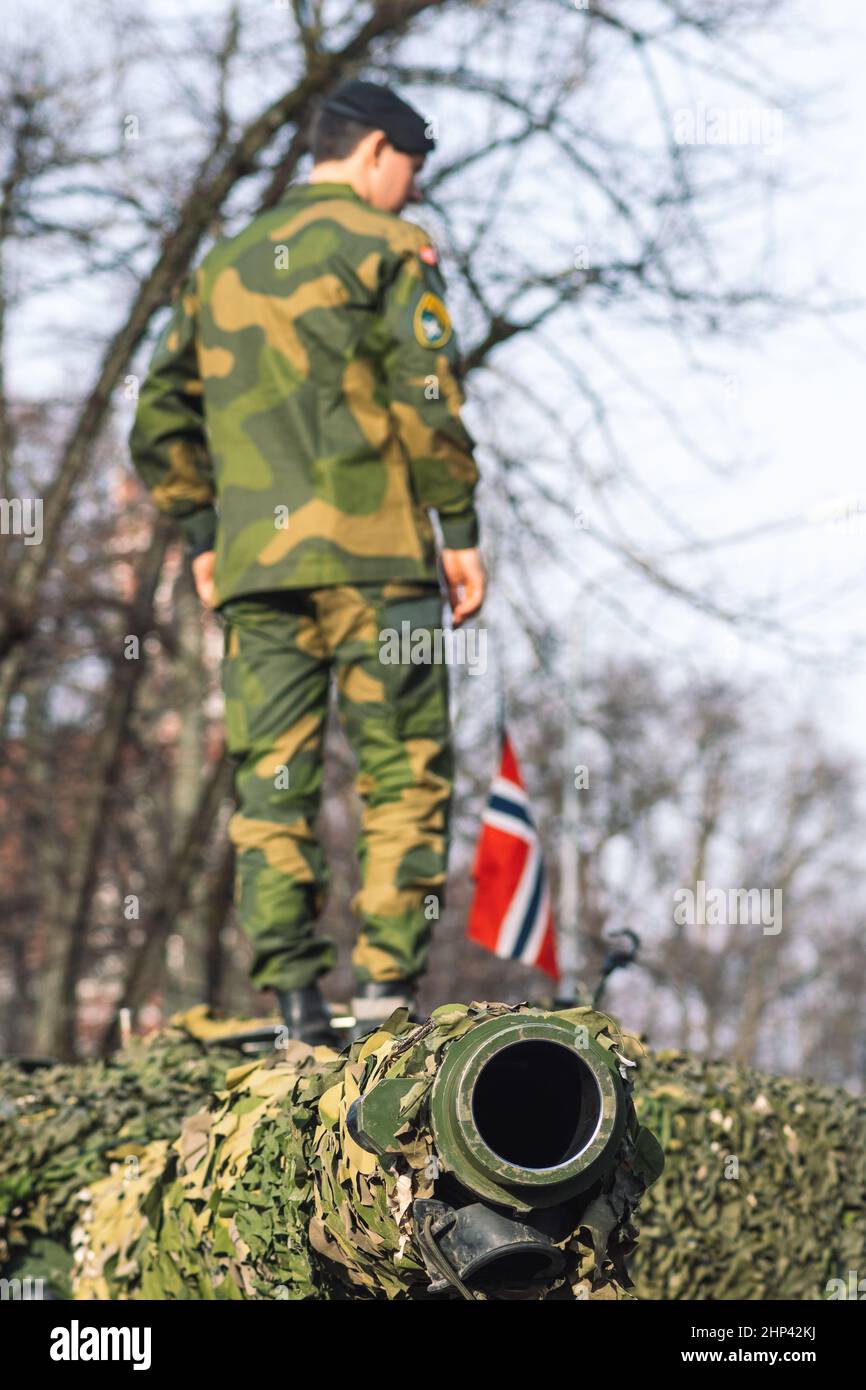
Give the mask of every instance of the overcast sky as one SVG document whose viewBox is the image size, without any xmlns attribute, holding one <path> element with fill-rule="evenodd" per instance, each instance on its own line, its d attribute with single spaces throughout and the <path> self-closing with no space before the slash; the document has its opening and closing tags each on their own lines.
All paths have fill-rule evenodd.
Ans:
<svg viewBox="0 0 866 1390">
<path fill-rule="evenodd" d="M 777 520 L 832 515 L 834 503 L 864 510 L 860 521 L 808 523 L 790 531 L 717 551 L 728 583 L 741 576 L 744 591 L 763 583 L 768 595 L 785 595 L 785 606 L 818 641 L 844 650 L 849 634 L 863 634 L 866 590 L 866 477 L 864 473 L 864 414 L 866 410 L 866 313 L 861 309 L 832 316 L 807 316 L 774 332 L 757 346 L 725 343 L 717 357 L 730 376 L 715 402 L 700 382 L 683 380 L 678 360 L 653 358 L 653 374 L 661 386 L 667 373 L 693 431 L 740 442 L 743 456 L 758 461 L 733 479 L 712 479 L 682 470 L 664 446 L 657 449 L 658 470 L 672 483 L 666 497 L 705 534 L 722 536 Z M 771 54 L 774 68 L 810 86 L 814 94 L 803 123 L 784 121 L 780 145 L 765 153 L 795 192 L 779 201 L 775 240 L 783 283 L 793 287 L 826 278 L 844 300 L 866 302 L 866 260 L 863 249 L 866 220 L 866 83 L 866 7 L 854 0 L 832 0 L 827 5 L 798 7 L 814 42 L 778 43 Z M 690 620 L 683 609 L 635 587 L 635 601 L 648 622 L 664 631 L 673 649 L 691 649 L 694 643 L 722 669 L 779 672 L 795 699 L 814 712 L 823 711 L 829 733 L 856 739 L 866 752 L 866 691 L 862 663 L 857 671 L 795 667 L 759 644 L 738 642 L 704 619 Z"/>
<path fill-rule="evenodd" d="M 716 363 L 718 378 L 688 372 L 678 347 L 610 313 L 590 315 L 584 325 L 603 333 L 608 349 L 655 393 L 673 403 L 687 431 L 736 463 L 734 472 L 712 475 L 672 441 L 665 427 L 610 380 L 608 404 L 625 452 L 691 532 L 718 538 L 787 522 L 790 526 L 692 558 L 675 556 L 671 536 L 636 502 L 618 511 L 632 541 L 684 584 L 713 572 L 718 576 L 720 601 L 765 599 L 787 618 L 809 660 L 795 660 L 776 644 L 745 638 L 624 573 L 576 541 L 575 596 L 584 555 L 593 580 L 607 572 L 629 619 L 621 623 L 609 607 L 592 597 L 579 600 L 579 623 L 584 629 L 580 660 L 592 663 L 604 652 L 645 651 L 667 655 L 671 667 L 758 679 L 766 674 L 779 682 L 791 707 L 820 719 L 831 742 L 854 743 L 866 755 L 866 673 L 862 659 L 846 660 L 852 638 L 863 637 L 866 588 L 866 483 L 863 446 L 866 397 L 866 261 L 863 250 L 866 215 L 866 83 L 866 8 L 854 0 L 834 0 L 822 6 L 792 4 L 782 31 L 761 45 L 772 71 L 809 90 L 799 114 L 783 116 L 779 135 L 759 153 L 784 189 L 770 213 L 762 206 L 721 232 L 717 249 L 727 266 L 751 266 L 760 247 L 770 246 L 768 273 L 780 289 L 795 295 L 808 284 L 846 308 L 836 313 L 804 313 L 761 337 L 722 342 L 703 356 Z M 568 604 L 568 585 L 556 580 L 554 592 L 562 609 Z M 726 100 L 709 86 L 696 94 L 708 104 Z M 523 366 L 532 370 L 526 346 Z"/>
</svg>

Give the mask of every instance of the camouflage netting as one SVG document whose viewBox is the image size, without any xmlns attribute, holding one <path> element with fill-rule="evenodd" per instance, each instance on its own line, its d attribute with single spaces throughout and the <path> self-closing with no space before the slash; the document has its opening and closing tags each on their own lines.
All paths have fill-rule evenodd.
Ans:
<svg viewBox="0 0 866 1390">
<path fill-rule="evenodd" d="M 328 1169 L 356 1195 L 352 1213 L 327 1185 L 314 1188 L 298 1167 L 298 1148 L 334 1160 L 344 1133 L 345 1089 L 368 1082 L 381 1060 L 354 1047 L 344 1080 L 339 1059 L 325 1049 L 244 1064 L 237 1049 L 219 1045 L 220 1031 L 237 1031 L 237 1019 L 218 1025 L 195 1009 L 146 1042 L 136 1041 L 110 1061 L 28 1072 L 0 1063 L 0 1274 L 42 1273 L 60 1294 L 71 1294 L 72 1243 L 81 1251 L 76 1278 L 79 1296 L 141 1296 L 145 1290 L 172 1297 L 301 1297 L 307 1280 L 318 1298 L 346 1296 L 333 1258 L 347 1244 L 359 1278 L 382 1278 L 382 1249 L 398 1256 L 407 1182 L 421 1196 L 427 1158 L 420 1091 L 404 1162 L 389 1174 L 366 1173 L 372 1157 L 347 1145 L 344 1166 Z M 833 1089 L 671 1052 L 642 1056 L 635 1099 L 638 1117 L 656 1133 L 666 1152 L 666 1172 L 640 1200 L 640 1244 L 628 1262 L 639 1297 L 666 1299 L 814 1299 L 827 1297 L 827 1281 L 862 1269 L 866 1241 L 866 1101 Z M 393 1265 L 392 1296 L 406 1296 L 421 1268 L 408 1240 Z M 600 1038 L 633 1059 L 641 1050 L 605 1020 Z M 591 1295 L 623 1296 L 610 1262 Z M 593 1264 L 586 1232 L 575 1257 L 584 1267 Z M 220 1204 L 201 1209 L 205 1175 Z M 230 1069 L 230 1088 L 203 1112 L 202 1101 L 223 1087 Z M 623 1222 L 616 1252 L 627 1253 L 632 1243 Z M 399 1055 L 406 1069 L 418 1065 L 417 1047 Z M 146 1227 L 137 1203 L 144 1192 L 146 1210 L 154 1224 Z M 310 1217 L 314 1249 L 303 1236 L 303 1220 Z M 448 1029 L 440 1016 L 436 1041 L 443 1043 Z M 178 1139 L 183 1119 L 199 1113 Z M 571 1297 L 571 1285 L 551 1296 Z"/>
<path fill-rule="evenodd" d="M 483 1021 L 506 1014 L 539 1012 L 526 1007 L 476 1003 L 444 1006 L 425 1024 L 413 1028 L 401 1009 L 383 1029 L 342 1054 L 293 1042 L 272 1055 L 230 1066 L 209 1103 L 164 1133 L 190 1099 L 161 1058 L 156 1067 L 172 1096 L 159 1118 L 126 1111 L 102 1090 L 93 1098 L 86 1075 L 72 1077 L 104 1139 L 81 1152 L 77 1168 L 67 1150 L 62 1183 L 55 1180 L 55 1116 L 67 1105 L 46 1083 L 62 1069 L 40 1076 L 53 1115 L 38 1153 L 31 1138 L 40 1107 L 34 1076 L 6 1104 L 18 1113 L 6 1120 L 6 1165 L 0 1168 L 0 1202 L 13 1236 L 36 1230 L 61 1243 L 70 1234 L 74 1251 L 73 1296 L 80 1298 L 240 1299 L 247 1298 L 424 1298 L 430 1280 L 415 1239 L 411 1204 L 433 1194 L 437 1172 L 427 1108 L 433 1079 L 447 1044 Z M 655 1173 L 656 1146 L 637 1122 L 629 1092 L 641 1047 L 605 1016 L 586 1008 L 566 1014 L 609 1052 L 629 1095 L 626 1131 L 614 1165 L 580 1222 L 559 1245 L 566 1254 L 565 1274 L 539 1289 L 498 1290 L 494 1297 L 613 1298 L 627 1296 L 626 1257 L 634 1247 L 633 1209 Z M 417 1078 L 399 1109 L 402 1122 L 393 1147 L 377 1158 L 355 1144 L 345 1125 L 351 1102 L 384 1078 Z M 200 1018 L 175 1021 L 171 1046 L 179 1049 L 181 1029 L 200 1026 Z M 196 1055 L 193 1063 L 224 1071 L 225 1062 Z M 131 1057 L 115 1064 L 135 1069 Z"/>
<path fill-rule="evenodd" d="M 640 1246 L 630 1267 L 639 1297 L 659 1299 L 813 1300 L 827 1298 L 827 1281 L 835 1277 L 847 1282 L 849 1270 L 863 1272 L 866 1255 L 866 1099 L 797 1079 L 771 1076 L 723 1062 L 706 1062 L 687 1054 L 667 1051 L 648 1056 L 641 1065 L 641 1086 L 635 1098 L 639 1117 L 658 1137 L 666 1156 L 665 1172 L 640 1205 Z"/>
<path fill-rule="evenodd" d="M 146 1040 L 136 1039 L 109 1060 L 26 1070 L 10 1062 L 0 1061 L 0 1275 L 13 1276 L 25 1257 L 29 1273 L 43 1276 L 59 1294 L 70 1294 L 70 1235 L 80 1215 L 79 1190 L 108 1171 L 112 1153 L 125 1142 L 141 1148 L 156 1138 L 175 1138 L 185 1115 L 200 1107 L 203 1097 L 222 1082 L 227 1067 L 238 1063 L 238 1050 L 218 1045 L 219 1029 L 208 1028 L 204 1009 L 190 1011 L 189 1026 L 170 1027 Z"/>
</svg>

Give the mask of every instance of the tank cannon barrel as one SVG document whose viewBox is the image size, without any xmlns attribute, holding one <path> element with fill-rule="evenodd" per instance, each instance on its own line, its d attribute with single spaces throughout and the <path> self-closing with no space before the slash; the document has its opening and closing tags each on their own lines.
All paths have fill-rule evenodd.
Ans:
<svg viewBox="0 0 866 1390">
<path fill-rule="evenodd" d="M 620 1163 L 630 1104 L 616 1057 L 592 1037 L 585 1024 L 567 1017 L 533 1012 L 491 1017 L 452 1042 L 444 1052 L 429 1094 L 429 1123 L 437 1175 L 435 1196 L 416 1200 L 412 1209 L 416 1234 L 431 1281 L 429 1292 L 442 1292 L 448 1282 L 492 1289 L 517 1282 L 532 1286 L 561 1274 L 567 1261 L 557 1243 L 578 1229 L 581 1215 Z M 412 1077 L 385 1079 L 353 1101 L 347 1113 L 347 1130 L 360 1147 L 382 1159 L 394 1151 L 403 1101 L 417 1081 Z"/>
<path fill-rule="evenodd" d="M 75 1248 L 71 1292 L 77 1298 L 427 1298 L 606 1298 L 622 1296 L 629 1284 L 624 1261 L 635 1241 L 630 1215 L 659 1169 L 659 1146 L 637 1120 L 631 1092 L 639 1047 L 606 1016 L 586 1008 L 554 1013 L 519 1005 L 477 1003 L 444 1006 L 418 1026 L 400 1009 L 380 1029 L 341 1052 L 292 1041 L 227 1069 L 205 1104 L 164 1137 L 112 1136 L 82 1182 L 72 1237 Z"/>
</svg>

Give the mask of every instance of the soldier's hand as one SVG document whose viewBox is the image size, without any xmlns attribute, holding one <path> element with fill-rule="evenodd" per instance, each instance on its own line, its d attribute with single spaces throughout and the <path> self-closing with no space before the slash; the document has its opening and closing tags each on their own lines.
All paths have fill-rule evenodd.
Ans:
<svg viewBox="0 0 866 1390">
<path fill-rule="evenodd" d="M 452 625 L 456 627 L 481 608 L 485 591 L 485 576 L 479 548 L 459 549 L 442 549 L 441 559 L 448 588 L 449 600 L 452 610 Z"/>
<path fill-rule="evenodd" d="M 192 562 L 192 570 L 197 592 L 202 603 L 208 607 L 213 607 L 213 601 L 215 593 L 214 577 L 215 551 L 210 550 L 201 553 Z"/>
</svg>

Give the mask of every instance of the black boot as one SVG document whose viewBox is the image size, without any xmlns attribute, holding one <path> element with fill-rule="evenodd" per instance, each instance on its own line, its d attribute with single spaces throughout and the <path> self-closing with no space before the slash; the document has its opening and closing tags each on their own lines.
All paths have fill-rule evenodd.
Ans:
<svg viewBox="0 0 866 1390">
<path fill-rule="evenodd" d="M 291 1038 L 300 1040 L 312 1046 L 325 1045 L 339 1049 L 345 1044 L 332 1027 L 328 1008 L 317 983 L 314 982 L 302 988 L 284 991 L 275 991 L 280 1011 Z"/>
<path fill-rule="evenodd" d="M 415 1015 L 415 981 L 408 979 L 384 981 L 367 981 L 357 984 L 351 1003 L 351 1010 L 357 1020 L 347 1034 L 348 1041 L 353 1042 L 379 1028 L 398 1007 L 404 1006 L 409 1009 L 411 1021 L 417 1022 Z"/>
</svg>

